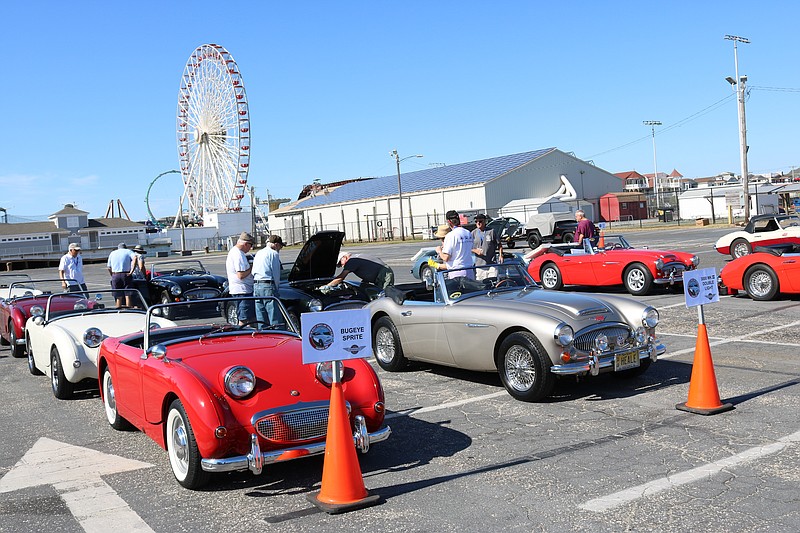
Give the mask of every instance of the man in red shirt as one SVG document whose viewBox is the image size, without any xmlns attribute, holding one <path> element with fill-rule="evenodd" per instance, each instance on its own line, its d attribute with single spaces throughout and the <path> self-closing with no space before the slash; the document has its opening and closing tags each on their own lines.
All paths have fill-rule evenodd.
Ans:
<svg viewBox="0 0 800 533">
<path fill-rule="evenodd" d="M 592 240 L 595 236 L 594 226 L 592 222 L 586 218 L 583 210 L 577 210 L 575 213 L 575 217 L 578 223 L 578 225 L 574 237 L 574 242 L 581 243 L 585 237 L 586 238 Z"/>
</svg>

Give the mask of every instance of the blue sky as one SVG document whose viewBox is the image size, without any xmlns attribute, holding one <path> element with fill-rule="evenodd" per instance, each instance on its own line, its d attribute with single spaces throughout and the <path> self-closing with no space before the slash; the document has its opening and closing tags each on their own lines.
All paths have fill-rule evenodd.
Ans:
<svg viewBox="0 0 800 533">
<path fill-rule="evenodd" d="M 5 126 L 0 133 L 0 204 L 11 216 L 28 217 L 51 214 L 70 202 L 98 217 L 103 216 L 110 201 L 120 199 L 132 219 L 146 219 L 145 193 L 156 175 L 178 167 L 175 120 L 179 83 L 188 56 L 202 43 L 218 43 L 228 49 L 240 67 L 250 105 L 252 139 L 249 181 L 258 196 L 296 198 L 305 183 L 394 174 L 393 148 L 404 155 L 425 155 L 403 162 L 403 171 L 419 170 L 433 164 L 451 164 L 555 146 L 611 172 L 653 172 L 652 138 L 643 120 L 661 120 L 656 136 L 659 172 L 676 169 L 689 178 L 740 169 L 736 103 L 725 77 L 734 75 L 733 43 L 723 39 L 725 33 L 747 37 L 752 43 L 739 45 L 739 74 L 747 74 L 750 93 L 746 103 L 750 172 L 781 172 L 800 165 L 800 75 L 795 27 L 800 14 L 797 2 L 576 2 L 498 1 L 209 2 L 198 0 L 190 2 L 8 2 L 4 7 L 2 41 L 6 57 L 0 111 Z M 149 200 L 156 216 L 174 215 L 183 186 L 177 173 L 156 181 Z"/>
</svg>

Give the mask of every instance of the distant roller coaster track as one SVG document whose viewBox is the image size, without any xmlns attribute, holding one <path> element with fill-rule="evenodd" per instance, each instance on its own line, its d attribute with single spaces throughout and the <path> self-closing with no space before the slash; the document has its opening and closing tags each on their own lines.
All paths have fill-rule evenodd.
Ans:
<svg viewBox="0 0 800 533">
<path fill-rule="evenodd" d="M 180 174 L 180 170 L 171 170 L 162 173 L 158 175 L 151 181 L 146 194 L 145 201 L 149 218 L 149 219 L 156 227 L 160 227 L 161 225 L 155 217 L 152 212 L 150 207 L 149 198 L 151 190 L 156 181 L 163 176 L 169 174 L 175 173 Z"/>
</svg>

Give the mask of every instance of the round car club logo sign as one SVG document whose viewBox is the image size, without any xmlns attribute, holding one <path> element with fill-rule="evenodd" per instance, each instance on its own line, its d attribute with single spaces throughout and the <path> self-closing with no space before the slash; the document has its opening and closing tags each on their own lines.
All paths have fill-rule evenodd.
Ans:
<svg viewBox="0 0 800 533">
<path fill-rule="evenodd" d="M 334 343 L 334 333 L 332 328 L 328 324 L 322 323 L 317 324 L 310 330 L 308 339 L 311 346 L 316 349 L 322 351 L 327 349 Z"/>
<path fill-rule="evenodd" d="M 700 283 L 695 279 L 693 278 L 688 281 L 687 290 L 689 294 L 692 298 L 696 298 L 700 293 Z"/>
</svg>

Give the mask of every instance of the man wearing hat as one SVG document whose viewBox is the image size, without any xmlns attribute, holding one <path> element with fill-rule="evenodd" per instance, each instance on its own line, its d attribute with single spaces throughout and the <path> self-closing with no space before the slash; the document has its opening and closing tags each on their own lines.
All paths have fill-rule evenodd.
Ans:
<svg viewBox="0 0 800 533">
<path fill-rule="evenodd" d="M 280 235 L 271 235 L 265 248 L 256 253 L 253 262 L 252 271 L 254 279 L 254 287 L 253 294 L 257 297 L 265 297 L 278 296 L 278 286 L 280 282 L 281 264 L 279 253 L 284 244 Z M 256 320 L 261 323 L 259 329 L 263 325 L 275 325 L 284 321 L 273 299 L 264 299 L 255 301 L 255 308 Z"/>
<path fill-rule="evenodd" d="M 83 264 L 80 245 L 76 243 L 70 243 L 66 254 L 61 257 L 58 268 L 59 276 L 62 281 L 62 287 L 68 292 L 86 292 L 87 290 L 83 273 Z"/>
<path fill-rule="evenodd" d="M 381 260 L 377 258 L 363 254 L 352 254 L 348 252 L 340 252 L 338 257 L 337 266 L 342 267 L 342 271 L 333 279 L 327 284 L 320 287 L 320 290 L 325 294 L 329 292 L 331 288 L 341 283 L 349 273 L 353 273 L 361 279 L 363 283 L 370 284 L 382 289 L 394 284 L 394 275 L 392 269 Z"/>
<path fill-rule="evenodd" d="M 487 218 L 485 214 L 480 213 L 475 216 L 476 227 L 472 232 L 474 243 L 474 247 L 472 251 L 475 256 L 475 265 L 479 266 L 497 262 L 501 264 L 503 260 L 502 253 L 503 253 L 501 241 L 494 229 L 486 229 Z M 496 273 L 489 271 L 495 269 L 476 269 L 477 279 L 482 279 L 488 276 L 496 276 Z"/>
<path fill-rule="evenodd" d="M 254 280 L 252 273 L 252 266 L 249 262 L 246 255 L 252 248 L 255 241 L 252 235 L 246 232 L 242 232 L 239 237 L 235 246 L 229 251 L 226 261 L 226 269 L 230 296 L 253 296 Z M 241 300 L 238 305 L 238 325 L 243 325 L 255 319 L 255 308 L 253 300 Z"/>
<path fill-rule="evenodd" d="M 128 249 L 126 244 L 123 242 L 118 245 L 117 249 L 111 252 L 108 257 L 107 266 L 108 271 L 111 276 L 111 285 L 112 289 L 117 289 L 114 294 L 118 308 L 123 306 L 123 300 L 129 308 L 132 303 L 132 295 L 127 291 L 122 289 L 132 289 L 132 276 L 135 266 L 135 255 L 133 251 Z"/>
<path fill-rule="evenodd" d="M 461 226 L 460 216 L 456 210 L 451 210 L 446 213 L 446 220 L 451 230 L 445 237 L 442 245 L 437 247 L 436 250 L 439 256 L 445 263 L 448 270 L 456 269 L 464 267 L 472 267 L 474 263 L 472 251 L 474 244 L 472 234 Z M 472 277 L 472 272 L 463 270 L 449 273 L 450 278 L 462 276 L 468 276 Z"/>
</svg>

